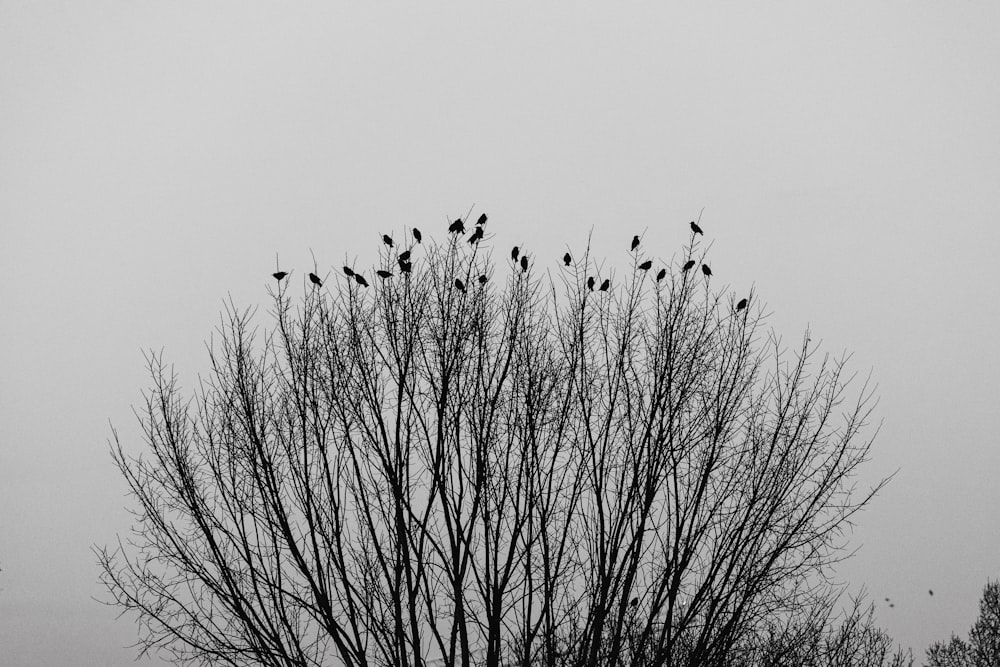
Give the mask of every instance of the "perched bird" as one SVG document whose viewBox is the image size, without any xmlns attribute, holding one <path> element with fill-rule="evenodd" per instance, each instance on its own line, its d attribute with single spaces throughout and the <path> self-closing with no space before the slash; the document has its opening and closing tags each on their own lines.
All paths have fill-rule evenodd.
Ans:
<svg viewBox="0 0 1000 667">
<path fill-rule="evenodd" d="M 610 287 L 610 279 L 605 279 L 602 283 L 599 288 L 599 291 L 607 291 Z"/>
<path fill-rule="evenodd" d="M 565 266 L 569 266 L 571 264 L 572 260 L 570 253 L 565 253 L 563 257 L 564 264 Z"/>
<path fill-rule="evenodd" d="M 410 250 L 406 250 L 398 255 L 398 260 L 400 261 L 404 261 L 404 262 L 409 260 L 411 255 L 411 251 Z"/>
<path fill-rule="evenodd" d="M 410 273 L 412 269 L 412 263 L 408 262 L 400 261 L 399 265 L 401 273 Z"/>
<path fill-rule="evenodd" d="M 419 229 L 415 228 L 412 229 L 412 234 L 417 243 L 422 243 L 422 235 Z"/>
<path fill-rule="evenodd" d="M 748 300 L 745 298 L 743 298 L 737 303 L 736 308 L 737 312 L 746 308 L 748 304 Z"/>
<path fill-rule="evenodd" d="M 587 286 L 590 291 L 593 291 L 595 283 L 595 278 L 591 276 L 591 277 L 588 278 L 587 282 Z"/>
<path fill-rule="evenodd" d="M 630 606 L 634 608 L 635 607 L 637 606 L 639 601 L 638 597 L 634 597 L 630 602 Z"/>
<path fill-rule="evenodd" d="M 354 277 L 354 271 L 349 267 L 344 265 L 343 270 L 344 274 L 348 277 Z"/>
<path fill-rule="evenodd" d="M 527 255 L 522 255 L 520 259 L 520 265 L 522 269 L 522 272 L 526 272 L 528 269 L 528 259 Z"/>
<path fill-rule="evenodd" d="M 460 279 L 456 278 L 454 284 L 457 289 L 462 292 L 465 292 L 465 285 Z"/>
<path fill-rule="evenodd" d="M 392 272 L 384 270 L 380 270 L 376 271 L 376 273 L 380 278 L 385 279 L 392 277 Z"/>
<path fill-rule="evenodd" d="M 512 261 L 517 261 L 519 253 L 519 247 L 515 245 L 512 249 L 511 254 Z"/>
<path fill-rule="evenodd" d="M 703 231 L 695 221 L 691 221 L 690 224 L 691 229 L 694 234 L 699 234 L 704 235 Z"/>
<path fill-rule="evenodd" d="M 647 260 L 639 265 L 638 268 L 644 271 L 648 271 L 651 267 L 652 266 L 652 262 L 651 260 Z"/>
<path fill-rule="evenodd" d="M 657 274 L 656 278 L 657 282 L 662 281 L 663 279 L 666 275 L 666 270 L 665 268 L 660 270 Z"/>
<path fill-rule="evenodd" d="M 280 281 L 285 277 L 288 275 L 287 272 L 282 271 L 278 271 L 278 272 L 272 274 L 272 275 L 276 280 Z"/>
<path fill-rule="evenodd" d="M 487 275 L 483 274 L 478 277 L 478 281 L 480 285 L 484 285 L 487 281 L 488 280 Z"/>
<path fill-rule="evenodd" d="M 359 273 L 355 273 L 354 277 L 356 282 L 363 287 L 367 287 L 369 285 L 365 278 Z"/>
<path fill-rule="evenodd" d="M 484 213 L 479 216 L 479 217 L 476 224 L 479 226 L 484 226 L 487 222 L 487 215 Z"/>
<path fill-rule="evenodd" d="M 321 287 L 323 283 L 317 275 L 311 272 L 308 275 L 311 282 L 316 285 Z"/>
<path fill-rule="evenodd" d="M 448 231 L 451 233 L 456 233 L 463 234 L 465 231 L 463 220 L 459 218 L 457 219 L 449 226 Z"/>
<path fill-rule="evenodd" d="M 392 238 L 388 235 L 383 234 L 382 239 L 384 243 L 384 244 L 390 247 L 393 247 L 394 243 Z"/>
<path fill-rule="evenodd" d="M 469 239 L 469 243 L 472 244 L 476 243 L 483 238 L 484 234 L 484 230 L 481 226 L 477 226 L 472 234 Z"/>
<path fill-rule="evenodd" d="M 630 249 L 631 251 L 635 251 L 638 247 L 640 244 L 640 239 L 638 235 L 635 235 L 632 240 Z"/>
<path fill-rule="evenodd" d="M 712 276 L 712 272 L 709 266 L 705 264 L 703 264 L 701 268 L 704 275 L 708 277 Z"/>
<path fill-rule="evenodd" d="M 696 263 L 695 260 L 689 260 L 683 265 L 682 270 L 685 272 L 689 270 L 694 267 Z"/>
</svg>

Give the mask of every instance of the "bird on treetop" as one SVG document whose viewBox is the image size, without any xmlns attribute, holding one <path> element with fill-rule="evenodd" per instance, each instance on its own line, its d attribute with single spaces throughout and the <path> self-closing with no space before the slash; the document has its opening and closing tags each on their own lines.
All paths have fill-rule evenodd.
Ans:
<svg viewBox="0 0 1000 667">
<path fill-rule="evenodd" d="M 478 277 L 478 281 L 480 285 L 484 285 L 487 281 L 488 280 L 487 275 L 483 274 Z"/>
<path fill-rule="evenodd" d="M 322 286 L 322 282 L 319 277 L 315 274 L 311 272 L 307 275 L 312 283 L 318 286 Z"/>
<path fill-rule="evenodd" d="M 705 276 L 709 277 L 713 274 L 709 266 L 705 264 L 703 264 L 701 268 Z"/>
<path fill-rule="evenodd" d="M 665 268 L 660 270 L 657 274 L 656 278 L 657 282 L 661 281 L 666 275 L 666 270 Z"/>
<path fill-rule="evenodd" d="M 599 291 L 607 291 L 610 287 L 610 279 L 605 279 L 602 283 L 599 288 Z"/>
<path fill-rule="evenodd" d="M 477 242 L 484 237 L 484 231 L 481 226 L 477 226 L 474 231 L 470 237 L 469 242 L 471 244 L 479 243 Z"/>
<path fill-rule="evenodd" d="M 344 274 L 348 277 L 352 277 L 355 275 L 353 270 L 349 267 L 344 265 L 343 270 Z"/>
<path fill-rule="evenodd" d="M 399 263 L 400 271 L 403 273 L 410 273 L 412 268 L 412 263 L 408 262 L 400 261 Z"/>
<path fill-rule="evenodd" d="M 648 271 L 651 267 L 652 266 L 652 262 L 651 260 L 647 260 L 639 265 L 638 268 L 644 271 Z"/>
<path fill-rule="evenodd" d="M 704 235 L 703 231 L 700 227 L 695 221 L 691 221 L 690 224 L 691 229 L 694 234 L 699 234 Z"/>
<path fill-rule="evenodd" d="M 565 253 L 563 257 L 564 264 L 565 266 L 569 266 L 571 264 L 572 260 L 570 253 Z"/>
<path fill-rule="evenodd" d="M 631 600 L 630 605 L 631 607 L 635 607 L 637 606 L 639 601 L 637 597 L 635 597 Z"/>
<path fill-rule="evenodd" d="M 288 275 L 287 272 L 282 271 L 278 271 L 278 272 L 272 274 L 272 275 L 276 280 L 280 281 L 285 277 Z"/>
<path fill-rule="evenodd" d="M 640 244 L 640 239 L 638 235 L 635 235 L 632 240 L 630 249 L 631 251 L 635 251 L 638 247 Z"/>
<path fill-rule="evenodd" d="M 522 255 L 520 259 L 520 265 L 522 269 L 522 272 L 526 272 L 528 269 L 528 259 L 527 255 Z"/>
<path fill-rule="evenodd" d="M 465 232 L 464 224 L 462 219 L 458 218 L 449 226 L 448 231 L 451 233 L 457 233 L 461 234 Z"/>
<path fill-rule="evenodd" d="M 476 224 L 479 226 L 484 226 L 487 222 L 487 215 L 483 212 L 479 217 Z"/>
<path fill-rule="evenodd" d="M 355 273 L 354 277 L 356 282 L 363 287 L 367 287 L 368 283 L 364 277 L 360 273 Z"/>
<path fill-rule="evenodd" d="M 587 286 L 590 291 L 593 291 L 595 283 L 595 278 L 591 276 L 591 277 L 588 278 L 587 282 Z"/>
<path fill-rule="evenodd" d="M 519 253 L 519 247 L 515 245 L 512 249 L 511 254 L 512 261 L 517 261 Z"/>
<path fill-rule="evenodd" d="M 411 251 L 410 250 L 406 250 L 398 255 L 398 260 L 403 261 L 407 261 L 409 260 L 411 255 Z"/>
<path fill-rule="evenodd" d="M 457 277 L 454 282 L 455 287 L 461 292 L 465 292 L 465 286 L 463 282 L 459 279 Z"/>
<path fill-rule="evenodd" d="M 689 260 L 683 265 L 682 270 L 685 272 L 689 270 L 694 267 L 696 263 L 695 260 Z"/>
<path fill-rule="evenodd" d="M 393 247 L 394 243 L 393 244 L 393 239 L 388 235 L 383 234 L 382 237 L 384 244 L 390 247 Z"/>
<path fill-rule="evenodd" d="M 748 304 L 748 300 L 745 298 L 743 298 L 737 303 L 736 308 L 737 312 L 746 308 Z"/>
<path fill-rule="evenodd" d="M 392 272 L 384 270 L 379 270 L 375 272 L 378 276 L 384 280 L 392 276 Z"/>
<path fill-rule="evenodd" d="M 412 229 L 412 234 L 417 243 L 422 243 L 422 235 L 419 229 L 415 228 Z"/>
</svg>

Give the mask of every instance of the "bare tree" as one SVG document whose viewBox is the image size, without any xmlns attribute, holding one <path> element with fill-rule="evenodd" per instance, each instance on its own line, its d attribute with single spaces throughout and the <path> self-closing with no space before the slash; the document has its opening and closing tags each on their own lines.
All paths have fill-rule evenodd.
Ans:
<svg viewBox="0 0 1000 667">
<path fill-rule="evenodd" d="M 680 269 L 704 258 L 693 244 L 665 279 L 643 271 L 641 250 L 606 292 L 589 290 L 598 268 L 588 252 L 542 276 L 533 265 L 494 265 L 484 244 L 464 243 L 455 232 L 442 244 L 426 243 L 407 250 L 406 269 L 363 290 L 354 280 L 308 289 L 294 307 L 284 280 L 274 295 L 274 327 L 262 333 L 252 325 L 253 313 L 229 306 L 210 348 L 211 372 L 189 399 L 160 355 L 149 356 L 153 384 L 140 419 L 150 451 L 137 459 L 129 456 L 115 433 L 114 459 L 134 494 L 136 523 L 129 540 L 99 551 L 104 580 L 116 604 L 138 616 L 143 650 L 161 649 L 180 661 L 215 665 L 544 666 L 777 664 L 783 646 L 800 650 L 804 641 L 838 641 L 827 623 L 836 588 L 827 579 L 829 566 L 844 555 L 844 530 L 884 482 L 858 493 L 852 481 L 873 443 L 865 426 L 875 402 L 867 382 L 850 392 L 843 360 L 817 354 L 807 334 L 792 354 L 765 328 L 760 306 L 736 309 L 733 297 L 711 291 L 707 275 Z M 855 613 L 849 645 L 866 642 L 871 625 Z M 390 272 L 403 261 L 383 245 L 377 270 Z"/>
</svg>

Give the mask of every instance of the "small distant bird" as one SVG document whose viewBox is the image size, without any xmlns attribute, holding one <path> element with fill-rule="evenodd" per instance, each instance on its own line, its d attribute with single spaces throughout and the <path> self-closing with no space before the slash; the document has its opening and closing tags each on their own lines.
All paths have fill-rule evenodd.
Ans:
<svg viewBox="0 0 1000 667">
<path fill-rule="evenodd" d="M 928 591 L 930 596 L 933 596 L 934 594 L 933 590 L 930 590 Z"/>
<path fill-rule="evenodd" d="M 511 254 L 512 261 L 517 261 L 519 253 L 519 247 L 515 245 L 512 249 Z"/>
<path fill-rule="evenodd" d="M 456 233 L 463 234 L 465 231 L 463 220 L 459 218 L 457 219 L 449 226 L 448 231 L 451 233 Z"/>
<path fill-rule="evenodd" d="M 460 279 L 456 278 L 454 284 L 457 289 L 462 292 L 465 292 L 465 285 Z"/>
<path fill-rule="evenodd" d="M 572 260 L 570 253 L 565 253 L 563 257 L 564 264 L 565 266 L 569 266 L 571 264 Z"/>
<path fill-rule="evenodd" d="M 272 275 L 276 280 L 281 281 L 282 279 L 288 275 L 288 273 L 283 271 L 279 271 L 277 272 L 272 274 Z"/>
<path fill-rule="evenodd" d="M 399 265 L 401 273 L 410 273 L 412 269 L 412 262 L 407 262 L 399 261 Z"/>
<path fill-rule="evenodd" d="M 705 276 L 709 277 L 713 274 L 709 266 L 705 264 L 703 264 L 701 268 Z"/>
<path fill-rule="evenodd" d="M 394 243 L 392 238 L 388 235 L 383 234 L 382 239 L 385 245 L 389 246 L 390 248 L 393 247 Z"/>
<path fill-rule="evenodd" d="M 635 251 L 638 247 L 640 244 L 640 239 L 638 235 L 635 235 L 632 240 L 630 249 L 631 251 Z"/>
<path fill-rule="evenodd" d="M 526 272 L 528 269 L 528 259 L 527 255 L 523 255 L 520 259 L 520 265 L 522 269 L 522 272 Z"/>
<path fill-rule="evenodd" d="M 479 217 L 476 224 L 479 226 L 482 226 L 486 224 L 488 219 L 487 215 L 484 213 L 479 216 Z"/>
<path fill-rule="evenodd" d="M 343 270 L 344 274 L 348 277 L 354 277 L 355 273 L 354 272 L 350 267 L 344 265 Z"/>
<path fill-rule="evenodd" d="M 376 273 L 380 278 L 385 279 L 392 277 L 392 272 L 384 270 L 380 270 L 376 271 Z"/>
<path fill-rule="evenodd" d="M 422 243 L 422 235 L 419 229 L 415 228 L 412 229 L 412 234 L 417 243 Z"/>
<path fill-rule="evenodd" d="M 481 226 L 477 226 L 472 234 L 469 239 L 470 244 L 478 243 L 478 241 L 482 239 L 484 235 L 484 231 Z"/>
<path fill-rule="evenodd" d="M 660 270 L 657 274 L 656 279 L 657 282 L 662 281 L 666 275 L 666 270 L 665 268 Z"/>
<path fill-rule="evenodd" d="M 748 304 L 748 300 L 745 298 L 743 298 L 737 303 L 736 307 L 736 311 L 740 311 L 746 308 Z"/>
<path fill-rule="evenodd" d="M 368 283 L 364 277 L 360 273 L 355 273 L 354 277 L 356 282 L 363 287 L 368 287 Z"/>
<path fill-rule="evenodd" d="M 484 285 L 487 281 L 488 280 L 487 275 L 483 274 L 478 277 L 478 281 L 480 285 Z"/>
<path fill-rule="evenodd" d="M 590 291 L 593 291 L 595 283 L 595 278 L 593 277 L 589 277 L 587 281 L 587 286 Z"/>
<path fill-rule="evenodd" d="M 634 597 L 630 602 L 630 606 L 634 608 L 635 607 L 637 606 L 639 601 L 637 597 Z"/>
<path fill-rule="evenodd" d="M 894 608 L 895 607 L 894 603 L 890 603 L 889 606 L 890 608 Z"/>
<path fill-rule="evenodd" d="M 409 260 L 411 255 L 411 251 L 410 250 L 406 250 L 398 255 L 398 260 L 400 261 L 404 261 L 404 262 Z"/>
<path fill-rule="evenodd" d="M 317 275 L 311 272 L 308 275 L 311 282 L 316 285 L 321 287 L 323 283 Z"/>
<path fill-rule="evenodd" d="M 648 271 L 651 267 L 652 266 L 652 262 L 651 260 L 647 260 L 639 265 L 638 268 L 644 271 Z"/>
<path fill-rule="evenodd" d="M 599 291 L 606 291 L 609 289 L 610 285 L 610 279 L 605 279 L 602 283 L 599 288 Z"/>
<path fill-rule="evenodd" d="M 689 260 L 683 265 L 682 270 L 685 272 L 689 270 L 694 267 L 696 263 L 695 260 Z"/>
<path fill-rule="evenodd" d="M 694 234 L 699 234 L 704 235 L 703 231 L 695 221 L 691 221 L 690 224 L 691 229 Z"/>
</svg>

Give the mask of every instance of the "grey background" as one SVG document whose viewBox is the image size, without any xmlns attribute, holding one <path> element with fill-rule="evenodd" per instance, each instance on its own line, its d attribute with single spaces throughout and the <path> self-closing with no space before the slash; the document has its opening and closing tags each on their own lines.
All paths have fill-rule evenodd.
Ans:
<svg viewBox="0 0 1000 667">
<path fill-rule="evenodd" d="M 131 408 L 148 382 L 141 350 L 162 347 L 190 390 L 208 364 L 204 346 L 226 299 L 261 307 L 260 323 L 268 323 L 266 290 L 278 252 L 298 291 L 315 254 L 324 272 L 348 259 L 363 265 L 375 260 L 379 235 L 413 224 L 442 238 L 448 218 L 486 210 L 500 258 L 516 242 L 555 265 L 565 248 L 580 251 L 591 228 L 597 252 L 623 265 L 632 233 L 645 233 L 645 249 L 668 261 L 687 239 L 687 224 L 701 209 L 717 283 L 745 293 L 753 284 L 772 315 L 768 323 L 794 344 L 808 324 L 829 352 L 853 351 L 853 368 L 878 380 L 884 423 L 863 484 L 902 468 L 896 479 L 861 518 L 851 542 L 861 550 L 837 574 L 879 601 L 878 620 L 897 640 L 921 653 L 929 641 L 967 630 L 986 579 L 1000 576 L 997 305 L 1000 153 L 1000 4 L 981 2 L 786 3 L 464 3 L 29 3 L 1 1 L 0 11 L 0 556 L 0 665 L 129 665 L 136 627 L 91 599 L 102 595 L 90 545 L 110 543 L 129 526 L 123 485 L 106 454 L 111 421 L 137 452 L 141 445 Z"/>
</svg>

